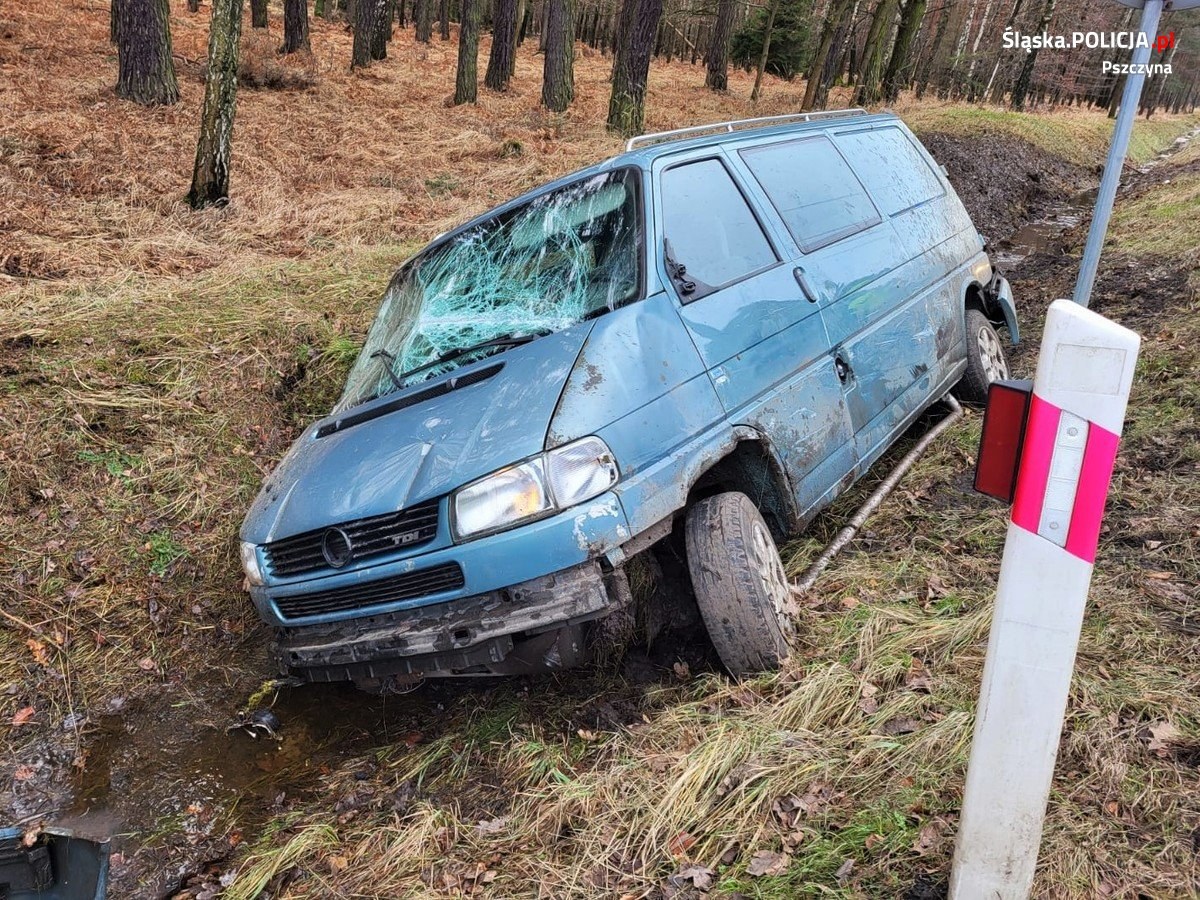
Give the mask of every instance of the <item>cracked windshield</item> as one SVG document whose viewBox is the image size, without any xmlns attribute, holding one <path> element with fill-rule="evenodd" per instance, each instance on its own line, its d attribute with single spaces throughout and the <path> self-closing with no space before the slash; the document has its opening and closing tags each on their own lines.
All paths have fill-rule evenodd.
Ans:
<svg viewBox="0 0 1200 900">
<path fill-rule="evenodd" d="M 486 355 L 566 327 L 635 299 L 639 291 L 641 218 L 637 201 L 636 172 L 628 169 L 581 179 L 468 229 L 411 261 L 392 279 L 362 351 L 351 372 L 338 411 L 448 371 Z"/>
</svg>

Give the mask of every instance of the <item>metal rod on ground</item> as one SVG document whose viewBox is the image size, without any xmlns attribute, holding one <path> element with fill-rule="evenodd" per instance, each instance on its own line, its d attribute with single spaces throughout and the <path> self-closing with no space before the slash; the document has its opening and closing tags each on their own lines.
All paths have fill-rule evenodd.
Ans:
<svg viewBox="0 0 1200 900">
<path fill-rule="evenodd" d="M 1133 125 L 1137 115 L 1148 61 L 1164 4 L 1163 0 L 1146 0 L 1139 25 L 1140 31 L 1147 36 L 1146 46 L 1137 46 L 1132 54 L 1131 69 L 1125 85 L 1104 171 L 1098 193 L 1078 279 L 1072 297 L 1073 301 L 1083 306 L 1088 307 L 1096 276 L 1100 257 L 1123 167 Z"/>
<path fill-rule="evenodd" d="M 868 518 L 892 491 L 904 475 L 938 436 L 962 417 L 963 409 L 954 396 L 948 395 L 942 400 L 951 410 L 950 414 L 932 427 L 897 464 L 889 475 L 860 507 L 848 525 L 840 531 L 822 553 L 810 566 L 792 587 L 793 594 L 805 594 L 815 583 L 820 574 L 843 548 L 851 541 Z"/>
</svg>

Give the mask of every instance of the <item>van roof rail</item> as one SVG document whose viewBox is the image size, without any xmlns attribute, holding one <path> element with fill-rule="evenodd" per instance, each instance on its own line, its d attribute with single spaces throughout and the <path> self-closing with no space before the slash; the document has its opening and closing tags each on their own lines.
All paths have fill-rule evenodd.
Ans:
<svg viewBox="0 0 1200 900">
<path fill-rule="evenodd" d="M 644 145 L 664 142 L 703 132 L 722 130 L 730 134 L 738 129 L 763 126 L 770 123 L 775 124 L 791 121 L 807 122 L 813 120 L 867 115 L 867 111 L 861 108 L 846 109 L 796 113 L 728 121 L 640 135 L 629 139 L 626 145 L 627 152 Z"/>
</svg>

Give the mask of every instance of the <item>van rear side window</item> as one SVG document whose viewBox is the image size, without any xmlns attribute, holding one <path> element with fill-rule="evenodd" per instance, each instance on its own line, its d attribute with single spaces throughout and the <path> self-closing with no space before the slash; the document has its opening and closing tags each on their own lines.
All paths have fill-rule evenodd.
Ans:
<svg viewBox="0 0 1200 900">
<path fill-rule="evenodd" d="M 832 143 L 824 136 L 743 150 L 740 155 L 773 204 L 802 251 L 811 252 L 880 222 L 881 218 L 860 182 Z"/>
<path fill-rule="evenodd" d="M 685 267 L 688 279 L 698 282 L 699 290 L 688 300 L 695 299 L 776 263 L 778 258 L 746 200 L 722 163 L 716 159 L 706 159 L 673 167 L 663 174 L 661 191 L 664 219 L 663 228 L 674 262 Z"/>
<path fill-rule="evenodd" d="M 892 216 L 925 202 L 943 195 L 945 191 L 940 180 L 909 138 L 898 128 L 890 126 L 871 130 L 837 134 L 835 139 L 886 216 Z"/>
</svg>

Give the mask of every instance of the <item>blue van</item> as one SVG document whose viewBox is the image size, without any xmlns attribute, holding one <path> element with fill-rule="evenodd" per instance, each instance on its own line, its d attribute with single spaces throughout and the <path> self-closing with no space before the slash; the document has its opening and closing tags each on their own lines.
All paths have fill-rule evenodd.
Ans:
<svg viewBox="0 0 1200 900">
<path fill-rule="evenodd" d="M 1009 375 L 998 328 L 1019 339 L 1012 297 L 943 171 L 897 117 L 854 110 L 723 123 L 634 138 L 623 154 L 520 197 L 436 239 L 395 273 L 336 408 L 305 431 L 268 479 L 243 524 L 241 554 L 253 602 L 277 634 L 272 651 L 282 671 L 314 680 L 350 680 L 372 690 L 398 689 L 427 677 L 524 673 L 567 667 L 587 657 L 591 638 L 609 617 L 630 612 L 627 562 L 671 537 L 686 549 L 686 568 L 702 620 L 724 665 L 735 676 L 776 666 L 788 653 L 790 593 L 776 545 L 797 532 L 872 465 L 919 415 L 953 388 L 967 401 L 982 401 L 989 382 Z"/>
</svg>

